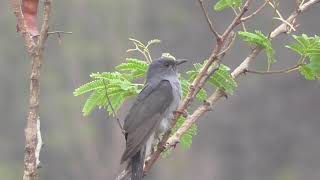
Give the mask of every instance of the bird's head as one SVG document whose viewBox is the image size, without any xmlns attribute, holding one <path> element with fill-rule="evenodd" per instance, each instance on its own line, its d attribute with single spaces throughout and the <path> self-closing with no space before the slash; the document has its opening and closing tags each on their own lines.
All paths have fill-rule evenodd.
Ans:
<svg viewBox="0 0 320 180">
<path fill-rule="evenodd" d="M 186 60 L 184 59 L 180 59 L 176 60 L 174 57 L 169 54 L 163 54 L 161 57 L 153 61 L 149 66 L 148 72 L 147 75 L 147 79 L 149 79 L 153 77 L 160 77 L 177 76 L 177 66 L 179 66 L 181 64 L 186 62 Z"/>
</svg>

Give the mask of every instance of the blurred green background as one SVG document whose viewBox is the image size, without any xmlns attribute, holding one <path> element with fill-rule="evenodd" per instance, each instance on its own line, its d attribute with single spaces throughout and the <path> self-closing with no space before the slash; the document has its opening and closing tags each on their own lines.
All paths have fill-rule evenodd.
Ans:
<svg viewBox="0 0 320 180">
<path fill-rule="evenodd" d="M 131 48 L 128 38 L 132 37 L 144 41 L 157 38 L 162 40 L 162 44 L 153 49 L 152 57 L 158 57 L 163 52 L 169 52 L 176 57 L 190 59 L 189 63 L 182 71 L 192 67 L 192 63 L 201 62 L 210 55 L 214 41 L 196 0 L 183 1 L 177 0 L 135 0 L 99 1 L 72 0 L 68 1 L 53 1 L 52 19 L 50 25 L 51 30 L 73 31 L 72 35 L 64 35 L 61 46 L 54 35 L 50 36 L 47 44 L 41 79 L 41 99 L 40 110 L 42 134 L 45 144 L 41 153 L 42 168 L 39 173 L 42 180 L 98 180 L 115 178 L 119 170 L 119 162 L 125 143 L 120 131 L 114 119 L 107 116 L 104 110 L 95 111 L 91 117 L 82 117 L 81 109 L 86 97 L 74 97 L 72 93 L 75 88 L 88 81 L 90 72 L 112 71 L 114 66 L 124 61 L 127 56 L 126 49 Z M 290 74 L 262 76 L 249 74 L 239 79 L 239 86 L 234 95 L 218 103 L 214 110 L 200 120 L 198 134 L 194 139 L 192 148 L 186 152 L 179 147 L 171 156 L 158 162 L 145 179 L 222 180 L 296 180 L 300 179 L 315 180 L 320 178 L 320 120 L 319 116 L 320 98 L 320 82 L 307 81 L 296 72 Z M 16 31 L 16 21 L 7 1 L 0 1 L 0 8 L 0 165 L 0 179 L 16 180 L 21 179 L 23 171 L 24 129 L 28 107 L 30 60 L 26 52 L 20 36 Z M 282 46 L 285 42 L 294 42 L 289 36 L 282 35 L 274 41 L 277 63 L 273 68 L 280 69 L 295 64 L 298 57 Z M 319 21 L 320 13 L 318 5 L 299 18 L 300 27 L 297 34 L 303 32 L 310 35 L 319 34 L 320 25 Z M 236 41 L 231 53 L 225 56 L 224 63 L 233 69 L 246 57 L 250 50 L 244 42 Z M 272 12 L 271 8 L 266 8 L 261 15 L 254 18 L 252 22 L 246 24 L 250 30 L 259 29 L 266 33 L 270 30 Z M 213 12 L 212 7 L 215 1 L 204 1 L 209 7 L 210 15 L 215 15 L 214 19 L 220 33 L 232 19 L 233 13 L 230 9 L 222 13 Z M 295 1 L 280 1 L 280 8 L 286 18 L 293 9 Z M 259 69 L 266 69 L 266 55 L 259 55 L 252 68 Z M 119 113 L 122 120 L 131 102 L 127 102 Z M 255 7 L 264 1 L 254 1 Z"/>
</svg>

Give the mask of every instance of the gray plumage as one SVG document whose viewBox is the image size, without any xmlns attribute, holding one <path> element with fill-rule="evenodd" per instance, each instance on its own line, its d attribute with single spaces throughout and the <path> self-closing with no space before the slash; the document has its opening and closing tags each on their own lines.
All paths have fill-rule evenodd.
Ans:
<svg viewBox="0 0 320 180">
<path fill-rule="evenodd" d="M 181 86 L 178 78 L 177 67 L 176 66 L 186 61 L 180 60 L 175 60 L 165 57 L 161 57 L 150 64 L 147 74 L 145 85 L 142 91 L 141 91 L 126 117 L 124 123 L 124 127 L 126 139 L 126 148 L 121 159 L 121 163 L 128 162 L 129 164 L 128 169 L 131 165 L 132 171 L 131 180 L 141 180 L 143 175 L 143 170 L 144 160 L 150 153 L 152 144 L 154 143 L 154 139 L 156 139 L 171 126 L 171 120 L 173 116 L 173 112 L 177 109 L 181 99 Z"/>
</svg>

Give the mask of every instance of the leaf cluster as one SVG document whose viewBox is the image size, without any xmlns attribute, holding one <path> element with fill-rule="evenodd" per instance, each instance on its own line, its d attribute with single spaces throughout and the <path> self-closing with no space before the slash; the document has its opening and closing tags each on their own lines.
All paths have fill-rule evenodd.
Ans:
<svg viewBox="0 0 320 180">
<path fill-rule="evenodd" d="M 320 79 L 320 37 L 315 35 L 314 37 L 308 37 L 307 35 L 303 34 L 300 36 L 293 35 L 294 40 L 295 39 L 296 43 L 291 45 L 287 45 L 286 47 L 292 50 L 297 53 L 301 56 L 300 61 L 299 63 L 303 63 L 304 65 L 300 67 L 299 71 L 307 80 L 311 80 Z"/>
<path fill-rule="evenodd" d="M 261 48 L 264 48 L 266 51 L 268 62 L 268 70 L 270 69 L 271 65 L 275 63 L 276 62 L 275 57 L 275 52 L 272 46 L 271 40 L 260 31 L 256 30 L 254 31 L 256 32 L 239 31 L 240 38 L 252 45 L 255 45 Z"/>
<path fill-rule="evenodd" d="M 110 115 L 113 113 L 108 101 L 110 102 L 114 110 L 117 111 L 121 106 L 126 99 L 130 97 L 135 96 L 142 90 L 143 84 L 140 84 L 133 82 L 138 78 L 144 77 L 146 73 L 148 66 L 146 62 L 141 60 L 136 59 L 128 58 L 126 63 L 122 63 L 115 68 L 118 71 L 112 72 L 94 73 L 89 76 L 94 80 L 81 86 L 74 91 L 74 95 L 77 96 L 87 93 L 91 92 L 91 94 L 86 101 L 83 107 L 82 111 L 84 116 L 90 115 L 95 108 L 106 108 Z"/>
<path fill-rule="evenodd" d="M 220 12 L 226 9 L 227 8 L 236 8 L 241 7 L 242 3 L 243 3 L 242 0 L 220 0 L 215 4 L 213 9 L 216 11 Z"/>
</svg>

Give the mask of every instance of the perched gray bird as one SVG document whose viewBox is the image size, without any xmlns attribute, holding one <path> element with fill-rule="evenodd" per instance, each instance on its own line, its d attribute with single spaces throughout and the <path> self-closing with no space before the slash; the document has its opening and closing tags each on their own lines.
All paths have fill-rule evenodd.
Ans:
<svg viewBox="0 0 320 180">
<path fill-rule="evenodd" d="M 177 109 L 181 99 L 181 87 L 179 79 L 178 80 L 177 66 L 187 61 L 184 60 L 174 60 L 173 58 L 161 56 L 162 57 L 152 62 L 149 67 L 145 84 L 143 90 L 141 91 L 126 117 L 124 122 L 124 126 L 126 142 L 126 148 L 121 159 L 121 164 L 128 162 L 127 168 L 131 168 L 131 180 L 141 180 L 143 175 L 144 158 L 150 155 L 154 140 L 158 139 L 160 135 L 170 128 L 171 124 L 171 120 L 173 117 L 173 112 Z"/>
</svg>

